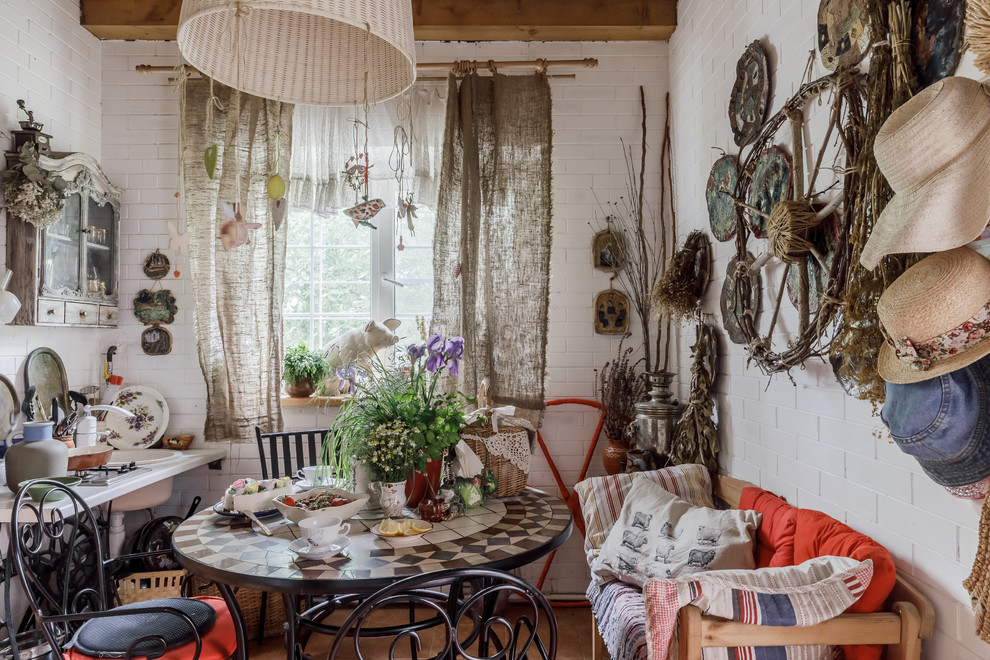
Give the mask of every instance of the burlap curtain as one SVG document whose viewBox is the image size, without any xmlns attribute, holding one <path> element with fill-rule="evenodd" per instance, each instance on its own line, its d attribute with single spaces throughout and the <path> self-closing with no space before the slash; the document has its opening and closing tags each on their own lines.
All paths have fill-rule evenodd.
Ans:
<svg viewBox="0 0 990 660">
<path fill-rule="evenodd" d="M 483 377 L 490 378 L 495 402 L 527 409 L 538 423 L 544 407 L 551 237 L 551 97 L 546 75 L 482 77 L 474 74 L 461 79 L 449 78 L 445 136 L 434 250 L 434 298 L 432 328 L 439 333 L 464 335 L 466 347 L 460 386 L 464 392 L 476 393 Z"/>
<path fill-rule="evenodd" d="M 270 214 L 266 185 L 276 166 L 276 144 L 280 154 L 281 175 L 288 181 L 293 106 L 240 93 L 240 114 L 235 114 L 237 92 L 216 82 L 212 88 L 220 104 L 214 106 L 212 122 L 206 121 L 210 82 L 190 79 L 186 84 L 181 120 L 184 196 L 187 226 L 191 233 L 190 264 L 198 353 L 207 388 L 205 440 L 253 441 L 256 424 L 269 432 L 283 429 L 280 402 L 282 351 L 282 309 L 287 221 L 277 230 Z M 234 203 L 237 187 L 234 148 L 240 153 L 241 195 L 246 221 L 262 223 L 258 230 L 249 230 L 250 243 L 226 252 L 218 237 L 219 222 L 224 219 L 218 208 L 218 200 Z M 215 143 L 220 148 L 215 178 L 211 180 L 204 169 L 204 150 Z"/>
</svg>

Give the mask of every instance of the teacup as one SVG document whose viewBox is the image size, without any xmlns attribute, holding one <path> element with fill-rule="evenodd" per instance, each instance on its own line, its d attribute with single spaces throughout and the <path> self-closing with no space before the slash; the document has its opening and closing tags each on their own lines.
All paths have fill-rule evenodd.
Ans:
<svg viewBox="0 0 990 660">
<path fill-rule="evenodd" d="M 326 466 L 306 466 L 297 471 L 297 476 L 313 487 L 333 484 L 333 478 L 330 468 Z"/>
<path fill-rule="evenodd" d="M 350 532 L 350 524 L 344 524 L 341 518 L 336 516 L 317 516 L 303 519 L 298 523 L 303 536 L 312 547 L 322 547 L 329 546 L 336 538 Z"/>
</svg>

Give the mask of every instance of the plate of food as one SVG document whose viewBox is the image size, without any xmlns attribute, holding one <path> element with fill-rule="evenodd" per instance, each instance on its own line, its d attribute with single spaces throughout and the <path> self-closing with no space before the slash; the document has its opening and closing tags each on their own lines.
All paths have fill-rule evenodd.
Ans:
<svg viewBox="0 0 990 660">
<path fill-rule="evenodd" d="M 243 518 L 247 518 L 245 514 L 235 510 L 225 509 L 224 506 L 224 502 L 221 500 L 216 503 L 213 507 L 213 511 L 219 515 L 226 517 L 238 519 Z M 277 514 L 279 510 L 272 508 L 274 509 L 255 511 L 254 513 L 258 518 L 271 516 Z"/>
<path fill-rule="evenodd" d="M 421 535 L 432 530 L 434 526 L 430 522 L 417 519 L 386 519 L 374 526 L 370 531 L 379 536 L 388 538 L 399 537 L 408 537 Z"/>
<path fill-rule="evenodd" d="M 131 412 L 134 416 L 127 418 L 118 413 L 108 412 L 104 420 L 107 442 L 117 450 L 150 448 L 164 436 L 169 419 L 169 409 L 164 397 L 155 389 L 142 385 L 121 388 L 110 404 Z"/>
<path fill-rule="evenodd" d="M 336 488 L 322 487 L 294 494 L 285 494 L 277 497 L 272 501 L 275 507 L 284 517 L 292 522 L 297 523 L 306 518 L 330 515 L 340 517 L 343 521 L 351 518 L 364 508 L 370 496 L 366 493 L 358 494 Z"/>
</svg>

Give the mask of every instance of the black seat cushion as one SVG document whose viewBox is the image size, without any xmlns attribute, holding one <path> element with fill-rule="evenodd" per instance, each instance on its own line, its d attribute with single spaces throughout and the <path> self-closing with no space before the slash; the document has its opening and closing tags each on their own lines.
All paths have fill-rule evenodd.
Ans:
<svg viewBox="0 0 990 660">
<path fill-rule="evenodd" d="M 143 637 L 153 635 L 161 637 L 166 643 L 165 650 L 157 640 L 146 640 L 137 645 L 132 655 L 158 659 L 165 651 L 195 640 L 194 635 L 185 621 L 167 612 L 113 616 L 88 620 L 78 631 L 70 645 L 86 655 L 108 658 L 124 657 L 131 644 Z M 212 627 L 216 619 L 216 612 L 207 602 L 189 598 L 162 598 L 118 607 L 111 611 L 118 612 L 134 608 L 167 607 L 176 609 L 187 615 L 193 622 L 201 637 Z"/>
</svg>

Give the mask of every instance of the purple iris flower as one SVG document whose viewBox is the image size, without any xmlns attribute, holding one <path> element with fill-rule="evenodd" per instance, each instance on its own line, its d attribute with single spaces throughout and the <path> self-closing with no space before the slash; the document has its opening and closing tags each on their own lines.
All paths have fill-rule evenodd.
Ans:
<svg viewBox="0 0 990 660">
<path fill-rule="evenodd" d="M 407 349 L 407 355 L 411 361 L 415 362 L 425 355 L 427 348 L 425 344 L 423 345 L 410 345 Z"/>
<path fill-rule="evenodd" d="M 427 358 L 425 366 L 427 370 L 432 373 L 436 373 L 445 366 L 445 362 L 441 353 L 437 352 L 432 354 Z"/>
<path fill-rule="evenodd" d="M 347 383 L 348 387 L 347 391 L 354 391 L 355 380 L 357 377 L 357 369 L 353 366 L 346 366 L 341 368 L 336 369 L 336 375 L 341 381 Z"/>
<path fill-rule="evenodd" d="M 434 334 L 427 339 L 426 347 L 431 353 L 437 353 L 443 351 L 445 344 L 445 340 L 443 336 L 438 334 Z"/>
<path fill-rule="evenodd" d="M 449 373 L 455 377 L 459 375 L 459 361 L 452 358 L 450 362 L 449 369 Z"/>
<path fill-rule="evenodd" d="M 449 339 L 446 342 L 444 350 L 448 357 L 457 360 L 462 358 L 464 351 L 464 341 L 463 337 L 457 336 Z"/>
</svg>

